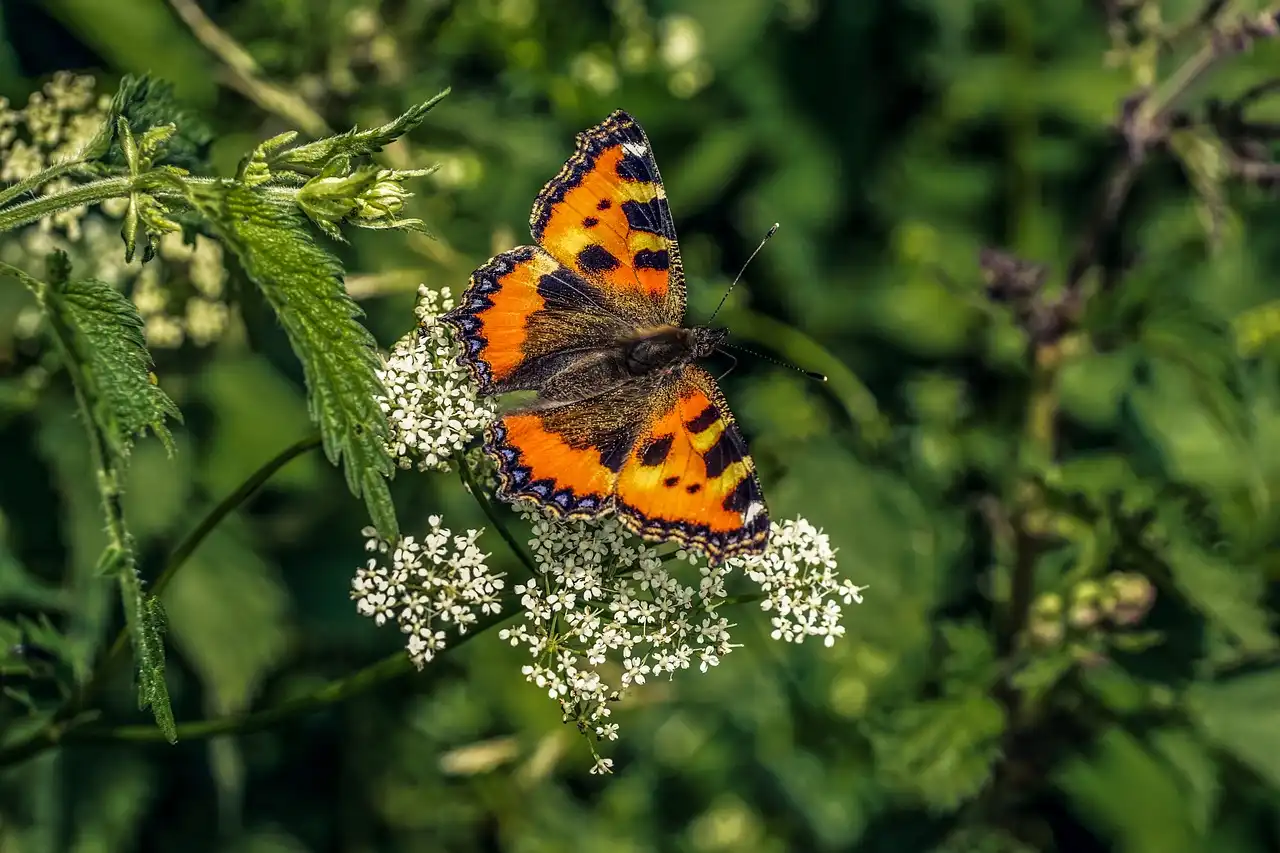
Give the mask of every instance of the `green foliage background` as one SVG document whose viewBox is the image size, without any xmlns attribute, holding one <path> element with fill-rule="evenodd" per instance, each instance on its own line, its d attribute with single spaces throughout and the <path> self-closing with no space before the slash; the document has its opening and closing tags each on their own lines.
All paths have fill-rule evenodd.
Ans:
<svg viewBox="0 0 1280 853">
<path fill-rule="evenodd" d="M 528 207 L 584 129 L 621 107 L 644 123 L 663 170 L 690 280 L 690 320 L 708 317 L 734 272 L 773 221 L 783 225 L 720 317 L 738 338 L 832 377 L 821 387 L 783 368 L 745 359 L 723 384 L 751 442 L 774 517 L 804 516 L 830 533 L 844 574 L 869 588 L 835 647 L 780 645 L 753 607 L 737 613 L 739 649 L 715 670 L 648 685 L 622 708 L 615 777 L 588 777 L 587 749 L 548 699 L 518 676 L 523 653 L 484 635 L 416 676 L 270 729 L 234 737 L 164 743 L 123 677 L 106 690 L 104 716 L 133 738 L 69 743 L 0 774 L 0 851 L 592 851 L 973 850 L 1262 851 L 1280 848 L 1280 646 L 1271 626 L 1280 574 L 1280 379 L 1265 336 L 1241 359 L 1234 328 L 1265 327 L 1277 284 L 1280 211 L 1268 193 L 1196 184 L 1167 156 L 1148 166 L 1105 259 L 1132 264 L 1112 291 L 1089 302 L 1084 329 L 1056 375 L 1056 465 L 1044 457 L 1027 417 L 1038 392 L 1013 312 L 984 300 L 978 253 L 989 244 L 1050 265 L 1059 281 L 1118 148 L 1111 126 L 1134 83 L 1126 68 L 1103 63 L 1110 46 L 1099 10 L 1050 0 L 574 0 L 207 0 L 200 6 L 259 66 L 228 65 L 209 52 L 164 0 L 8 0 L 0 9 L 0 92 L 19 104 L 57 69 L 93 74 L 108 93 L 125 73 L 155 73 L 213 130 L 212 164 L 229 175 L 245 152 L 277 132 L 375 127 L 452 86 L 424 124 L 382 156 L 398 169 L 441 164 L 408 208 L 434 235 L 358 232 L 339 250 L 371 331 L 385 347 L 410 328 L 415 285 L 461 289 L 475 265 L 525 238 Z M 178 722 L 233 714 L 302 695 L 394 651 L 402 638 L 357 616 L 347 596 L 369 514 L 319 453 L 296 459 L 208 539 L 167 589 L 169 691 Z M 274 314 L 232 274 L 240 324 L 212 347 L 151 348 L 160 385 L 185 414 L 172 460 L 155 438 L 135 446 L 124 501 L 144 577 L 155 578 L 174 543 L 266 460 L 310 432 L 302 371 Z M 121 621 L 113 591 L 94 573 L 104 536 L 88 452 L 66 385 L 29 386 L 43 353 L 0 321 L 0 616 L 54 614 L 79 678 Z M 1023 482 L 1043 490 L 1035 593 L 1062 596 L 1115 570 L 1138 573 L 1156 585 L 1156 603 L 1140 627 L 1161 632 L 1158 644 L 1104 649 L 1104 663 L 1081 667 L 1066 646 L 1017 660 L 996 631 L 1020 551 L 1004 529 Z M 401 474 L 391 484 L 401 528 L 411 534 L 436 512 L 456 529 L 486 522 L 453 479 Z M 1280 44 L 1271 41 L 1220 68 L 1210 91 L 1230 96 L 1276 73 Z M 1013 660 L 1030 709 L 1012 711 L 999 689 Z M 10 280 L 0 284 L 0 320 L 17 315 L 30 297 Z M 1228 208 L 1216 245 L 1205 230 L 1206 205 Z M 1165 18 L 1183 19 L 1201 4 L 1168 0 Z M 490 537 L 495 563 L 510 556 Z"/>
</svg>

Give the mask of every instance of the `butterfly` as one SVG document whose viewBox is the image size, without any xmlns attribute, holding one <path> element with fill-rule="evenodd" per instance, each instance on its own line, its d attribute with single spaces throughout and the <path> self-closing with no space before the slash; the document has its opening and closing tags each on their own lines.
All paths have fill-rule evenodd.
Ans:
<svg viewBox="0 0 1280 853">
<path fill-rule="evenodd" d="M 640 125 L 626 112 L 616 111 L 595 127 L 577 135 L 575 152 L 536 198 L 529 221 L 535 246 L 520 246 L 498 254 L 474 272 L 459 306 L 442 316 L 462 346 L 458 363 L 468 368 L 483 396 L 531 391 L 530 401 L 510 407 L 486 430 L 484 450 L 497 463 L 500 496 L 509 502 L 533 501 L 560 518 L 587 519 L 613 512 L 627 529 L 649 541 L 672 541 L 705 554 L 711 563 L 765 549 L 770 528 L 762 491 L 746 444 L 713 377 L 695 362 L 713 354 L 729 334 L 723 329 L 684 326 L 686 290 L 674 224 L 649 140 Z"/>
</svg>

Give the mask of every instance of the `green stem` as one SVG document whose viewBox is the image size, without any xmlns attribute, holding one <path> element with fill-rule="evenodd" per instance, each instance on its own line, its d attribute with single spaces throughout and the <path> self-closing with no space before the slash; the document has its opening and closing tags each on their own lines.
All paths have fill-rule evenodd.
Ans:
<svg viewBox="0 0 1280 853">
<path fill-rule="evenodd" d="M 228 516 L 243 504 L 279 470 L 293 459 L 321 445 L 321 436 L 317 433 L 302 439 L 282 451 L 259 468 L 233 492 L 221 501 L 173 551 L 161 573 L 152 585 L 151 595 L 159 596 L 179 570 L 209 534 Z M 68 719 L 81 711 L 94 698 L 121 660 L 129 641 L 128 629 L 121 629 L 101 663 L 70 704 L 68 711 L 61 719 Z"/>
<path fill-rule="evenodd" d="M 808 370 L 813 370 L 826 375 L 828 380 L 824 385 L 835 398 L 861 432 L 862 439 L 875 448 L 890 438 L 890 426 L 879 409 L 874 396 L 855 374 L 831 353 L 810 337 L 786 323 L 746 309 L 737 309 L 726 320 L 726 325 L 736 335 L 775 350 L 787 360 Z"/>
<path fill-rule="evenodd" d="M 132 178 L 119 176 L 100 179 L 72 187 L 66 190 L 26 201 L 0 210 L 0 233 L 6 232 L 57 213 L 63 210 L 101 202 L 128 195 L 132 184 Z"/>
<path fill-rule="evenodd" d="M 383 684 L 417 671 L 407 653 L 402 649 L 363 669 L 305 695 L 288 699 L 265 709 L 183 724 L 177 727 L 179 740 L 198 740 L 224 735 L 241 735 L 268 729 L 288 720 L 324 709 L 370 691 Z M 115 726 L 85 725 L 67 733 L 66 739 L 141 742 L 162 742 L 164 736 L 152 725 Z M 475 637 L 510 619 L 516 611 L 506 612 L 481 621 L 468 633 L 455 637 L 442 654 L 462 646 Z M 6 763 L 0 755 L 0 767 Z"/>
<path fill-rule="evenodd" d="M 0 191 L 0 207 L 25 194 L 36 190 L 64 175 L 72 172 L 84 166 L 83 161 L 71 160 L 62 163 L 56 164 L 35 175 L 19 181 Z"/>
<path fill-rule="evenodd" d="M 15 764 L 57 744 L 60 740 L 76 731 L 83 722 L 77 722 L 122 659 L 129 640 L 128 627 L 122 629 L 85 684 L 55 714 L 49 724 L 25 739 L 0 750 L 0 767 Z M 212 530 L 224 519 L 251 496 L 273 475 L 292 459 L 320 445 L 320 436 L 311 435 L 288 447 L 257 470 L 230 495 L 218 504 L 175 549 L 152 588 L 152 594 L 157 595 L 167 586 L 176 573 Z M 157 739 L 164 739 L 161 730 L 151 726 L 140 727 L 151 730 Z M 40 283 L 23 274 L 24 282 Z"/>
<path fill-rule="evenodd" d="M 537 576 L 539 572 L 534 562 L 500 519 L 493 506 L 472 476 L 463 455 L 459 453 L 455 458 L 461 480 L 469 493 L 473 496 L 492 525 L 511 550 L 522 562 L 532 575 Z"/>
</svg>

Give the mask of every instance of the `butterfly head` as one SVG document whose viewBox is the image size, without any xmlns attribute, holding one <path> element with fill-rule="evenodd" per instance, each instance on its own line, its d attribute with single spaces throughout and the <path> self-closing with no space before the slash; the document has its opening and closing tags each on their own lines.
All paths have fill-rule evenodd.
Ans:
<svg viewBox="0 0 1280 853">
<path fill-rule="evenodd" d="M 729 335 L 729 331 L 723 328 L 703 327 L 694 327 L 686 331 L 691 358 L 695 360 L 705 358 L 713 354 L 722 345 Z"/>
</svg>

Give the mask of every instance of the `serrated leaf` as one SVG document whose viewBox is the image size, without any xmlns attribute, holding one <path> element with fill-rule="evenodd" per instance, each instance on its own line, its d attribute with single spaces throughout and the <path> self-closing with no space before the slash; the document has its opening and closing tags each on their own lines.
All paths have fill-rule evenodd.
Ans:
<svg viewBox="0 0 1280 853">
<path fill-rule="evenodd" d="M 169 124 L 176 126 L 176 131 L 166 142 L 162 153 L 155 159 L 154 164 L 175 166 L 193 172 L 200 172 L 206 169 L 214 136 L 212 131 L 199 115 L 186 109 L 176 101 L 172 84 L 147 76 L 125 75 L 113 98 L 104 124 L 89 147 L 92 156 L 112 165 L 124 167 L 126 160 L 117 129 L 118 119 L 123 118 L 136 136 L 140 136 L 150 129 Z"/>
<path fill-rule="evenodd" d="M 392 473 L 392 462 L 384 447 L 389 426 L 375 398 L 386 393 L 375 372 L 380 365 L 372 335 L 357 321 L 364 314 L 346 293 L 340 261 L 316 243 L 295 205 L 229 182 L 186 186 L 191 204 L 204 216 L 272 305 L 305 371 L 311 418 L 319 424 L 327 457 L 333 464 L 343 463 L 348 485 L 355 496 L 363 497 L 375 527 L 391 540 L 399 537 L 398 527 L 386 477 Z"/>
<path fill-rule="evenodd" d="M 140 579 L 133 586 L 137 594 L 125 597 L 126 619 L 133 645 L 138 677 L 138 706 L 140 710 L 151 709 L 158 726 L 171 744 L 177 742 L 177 734 L 164 675 L 165 665 L 164 636 L 167 626 L 163 609 L 158 599 L 142 593 Z"/>
<path fill-rule="evenodd" d="M 1189 543 L 1174 541 L 1160 553 L 1169 568 L 1174 582 L 1190 604 L 1236 641 L 1245 654 L 1256 654 L 1277 648 L 1277 638 L 1271 627 L 1271 619 L 1264 606 L 1265 581 L 1261 574 L 1252 567 L 1232 564 Z"/>
<path fill-rule="evenodd" d="M 986 694 L 976 691 L 966 695 L 925 702 L 894 710 L 886 725 L 869 733 L 879 768 L 887 784 L 917 798 L 931 810 L 942 812 L 954 809 L 978 793 L 986 783 L 1001 752 L 1000 742 L 1006 726 L 1004 709 Z"/>
<path fill-rule="evenodd" d="M 419 125 L 433 107 L 449 94 L 451 90 L 447 88 L 434 97 L 413 107 L 397 118 L 379 127 L 361 131 L 357 127 L 345 133 L 322 139 L 274 154 L 268 158 L 273 167 L 291 169 L 308 173 L 318 173 L 336 157 L 345 156 L 353 158 L 365 156 L 381 151 L 384 147 Z"/>
<path fill-rule="evenodd" d="M 1280 790 L 1280 725 L 1276 724 L 1280 710 L 1280 669 L 1274 668 L 1216 683 L 1193 685 L 1185 698 L 1191 717 L 1212 743 L 1252 769 L 1273 786 Z"/>
<path fill-rule="evenodd" d="M 1064 792 L 1080 819 L 1115 842 L 1115 849 L 1121 853 L 1191 853 L 1202 850 L 1202 841 L 1189 818 L 1190 808 L 1186 797 L 1169 773 L 1168 768 L 1131 735 L 1117 727 L 1106 731 L 1090 753 L 1070 758 L 1055 775 L 1055 785 Z"/>
<path fill-rule="evenodd" d="M 143 324 L 132 302 L 110 285 L 94 280 L 68 280 L 65 256 L 54 255 L 50 262 L 51 281 L 47 284 L 34 279 L 14 267 L 0 263 L 0 272 L 20 279 L 37 294 L 59 344 L 67 350 L 66 357 L 74 361 L 77 389 L 84 395 L 96 427 L 101 431 L 109 448 L 118 458 L 127 458 L 135 437 L 150 429 L 171 450 L 173 441 L 166 424 L 167 417 L 181 421 L 181 414 L 171 399 L 152 381 L 150 370 L 152 362 L 143 337 Z"/>
</svg>

